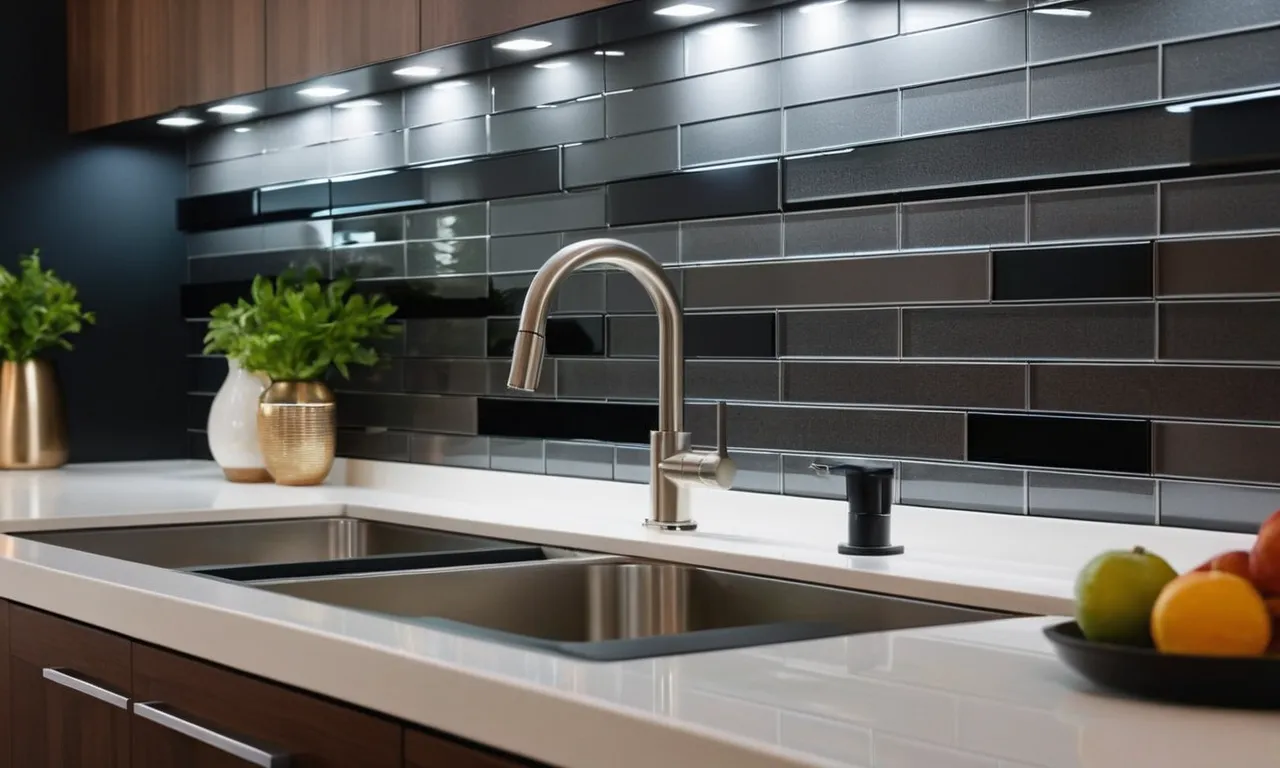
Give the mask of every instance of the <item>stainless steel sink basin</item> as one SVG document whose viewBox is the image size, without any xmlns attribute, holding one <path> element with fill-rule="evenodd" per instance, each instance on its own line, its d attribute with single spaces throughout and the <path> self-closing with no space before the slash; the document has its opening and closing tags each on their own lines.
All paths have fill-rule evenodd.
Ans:
<svg viewBox="0 0 1280 768">
<path fill-rule="evenodd" d="M 640 562 L 602 556 L 586 559 L 342 577 L 286 580 L 254 584 L 262 589 L 322 603 L 401 617 L 456 632 L 598 660 L 639 658 L 868 632 L 1006 618 L 990 612 L 674 564 Z"/>
<path fill-rule="evenodd" d="M 545 555 L 538 547 L 349 517 L 329 517 L 260 521 L 102 529 L 16 534 L 20 538 L 159 567 L 188 570 L 239 580 L 293 577 L 324 574 L 394 570 L 540 559 Z"/>
</svg>

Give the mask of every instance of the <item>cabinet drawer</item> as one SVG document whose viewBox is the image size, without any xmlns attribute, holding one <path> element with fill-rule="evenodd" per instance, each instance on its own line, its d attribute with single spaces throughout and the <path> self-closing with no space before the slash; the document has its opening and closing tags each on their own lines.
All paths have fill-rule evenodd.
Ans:
<svg viewBox="0 0 1280 768">
<path fill-rule="evenodd" d="M 518 758 L 471 746 L 445 737 L 414 729 L 405 729 L 405 768 L 535 768 L 542 764 L 524 761 Z"/>
</svg>

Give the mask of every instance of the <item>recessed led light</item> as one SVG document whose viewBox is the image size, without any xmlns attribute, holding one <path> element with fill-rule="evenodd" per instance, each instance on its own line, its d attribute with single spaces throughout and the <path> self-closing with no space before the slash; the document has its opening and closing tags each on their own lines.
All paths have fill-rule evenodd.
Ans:
<svg viewBox="0 0 1280 768">
<path fill-rule="evenodd" d="M 348 89 L 330 86 L 316 86 L 307 88 L 297 91 L 298 95 L 310 98 L 320 99 L 333 98 L 344 95 L 350 91 Z"/>
<path fill-rule="evenodd" d="M 803 14 L 809 14 L 826 10 L 845 3 L 847 0 L 821 0 L 821 1 L 808 4 L 799 8 L 799 12 Z"/>
<path fill-rule="evenodd" d="M 202 124 L 202 120 L 193 117 L 185 116 L 172 116 L 157 120 L 157 124 L 168 127 L 186 128 Z"/>
<path fill-rule="evenodd" d="M 1090 17 L 1092 14 L 1091 10 L 1078 8 L 1063 8 L 1051 7 L 1047 8 L 1034 9 L 1032 12 L 1038 14 L 1067 17 L 1084 18 Z"/>
<path fill-rule="evenodd" d="M 618 50 L 595 50 L 593 54 L 597 56 L 614 57 L 620 57 L 625 56 L 625 52 Z"/>
<path fill-rule="evenodd" d="M 258 108 L 249 105 L 241 104 L 229 103 L 227 104 L 217 105 L 209 108 L 207 112 L 214 113 L 232 115 L 247 115 L 259 111 Z"/>
<path fill-rule="evenodd" d="M 448 81 L 437 83 L 432 86 L 433 89 L 442 90 L 454 89 L 467 86 L 468 82 L 461 80 L 451 80 L 453 81 Z"/>
<path fill-rule="evenodd" d="M 715 9 L 711 7 L 702 5 L 687 3 L 681 3 L 653 11 L 655 15 L 688 18 L 701 16 L 714 13 Z"/>
<path fill-rule="evenodd" d="M 334 108 L 343 109 L 363 109 L 381 106 L 381 102 L 373 99 L 359 99 L 337 104 Z"/>
<path fill-rule="evenodd" d="M 752 28 L 758 26 L 757 24 L 737 21 L 733 21 L 714 25 L 700 29 L 699 33 L 705 35 L 718 35 L 748 28 Z"/>
<path fill-rule="evenodd" d="M 554 61 L 540 62 L 533 65 L 535 68 L 544 69 L 557 69 L 570 66 L 570 62 L 563 60 L 556 60 Z"/>
<path fill-rule="evenodd" d="M 248 127 L 238 127 L 234 129 L 234 133 L 240 133 L 240 134 L 252 132 L 252 128 Z"/>
<path fill-rule="evenodd" d="M 523 52 L 539 50 L 552 46 L 550 41 L 528 38 L 518 38 L 494 44 L 495 49 Z"/>
<path fill-rule="evenodd" d="M 427 66 L 410 66 L 401 69 L 395 70 L 393 74 L 400 77 L 419 78 L 423 78 L 436 76 L 441 73 L 441 69 L 437 67 Z"/>
</svg>

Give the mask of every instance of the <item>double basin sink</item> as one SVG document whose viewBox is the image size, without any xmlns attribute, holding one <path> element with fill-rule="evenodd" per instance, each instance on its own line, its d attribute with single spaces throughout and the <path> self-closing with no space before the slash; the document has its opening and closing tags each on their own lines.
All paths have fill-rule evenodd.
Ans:
<svg viewBox="0 0 1280 768">
<path fill-rule="evenodd" d="M 611 661 L 736 648 L 852 634 L 1005 618 L 986 611 L 690 566 L 571 551 L 391 524 L 354 517 L 321 518 L 17 534 L 20 538 L 134 562 L 241 582 L 253 587 L 314 602 L 372 613 L 468 636 L 590 660 Z"/>
</svg>

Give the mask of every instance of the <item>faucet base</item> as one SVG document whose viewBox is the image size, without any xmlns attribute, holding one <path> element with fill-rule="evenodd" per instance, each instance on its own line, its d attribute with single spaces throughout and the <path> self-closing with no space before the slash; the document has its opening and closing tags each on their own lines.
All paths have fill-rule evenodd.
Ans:
<svg viewBox="0 0 1280 768">
<path fill-rule="evenodd" d="M 874 545 L 868 546 L 844 544 L 838 545 L 838 552 L 844 555 L 867 556 L 885 556 L 903 554 L 905 550 L 904 545 Z"/>
<path fill-rule="evenodd" d="M 672 522 L 662 522 L 651 519 L 647 519 L 643 522 L 645 527 L 665 531 L 669 531 L 684 532 L 696 530 L 698 524 L 694 521 Z"/>
</svg>

